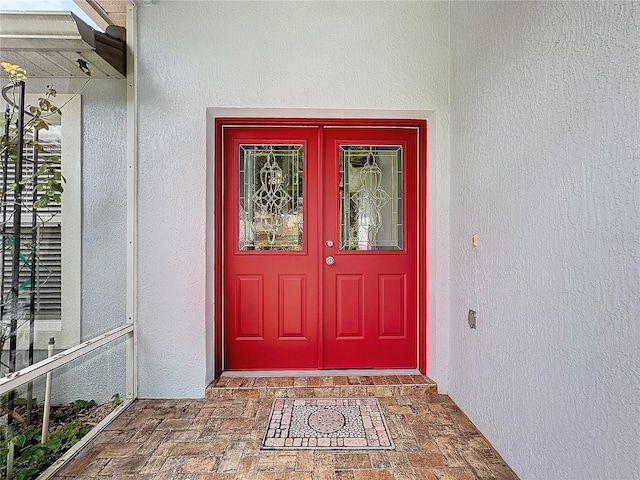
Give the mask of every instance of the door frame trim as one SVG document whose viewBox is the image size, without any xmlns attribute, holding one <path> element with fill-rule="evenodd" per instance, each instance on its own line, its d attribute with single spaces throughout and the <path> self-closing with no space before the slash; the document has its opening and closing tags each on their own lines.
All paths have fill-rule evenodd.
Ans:
<svg viewBox="0 0 640 480">
<path fill-rule="evenodd" d="M 223 194 L 221 169 L 223 158 L 222 136 L 224 127 L 244 127 L 257 126 L 288 127 L 314 126 L 325 127 L 360 127 L 373 128 L 378 127 L 391 128 L 395 127 L 416 128 L 418 133 L 417 172 L 418 176 L 417 249 L 417 322 L 417 338 L 418 370 L 426 376 L 427 364 L 427 166 L 427 122 L 425 112 L 351 111 L 318 111 L 318 117 L 312 115 L 314 111 L 255 109 L 208 109 L 207 120 L 208 133 L 213 133 L 212 141 L 207 142 L 207 155 L 210 160 L 207 164 L 207 213 L 206 270 L 207 274 L 205 315 L 207 320 L 205 327 L 207 353 L 207 382 L 222 375 L 224 365 L 222 292 L 223 284 Z M 415 118 L 415 113 L 422 113 L 421 118 Z M 298 115 L 304 113 L 304 117 Z"/>
</svg>

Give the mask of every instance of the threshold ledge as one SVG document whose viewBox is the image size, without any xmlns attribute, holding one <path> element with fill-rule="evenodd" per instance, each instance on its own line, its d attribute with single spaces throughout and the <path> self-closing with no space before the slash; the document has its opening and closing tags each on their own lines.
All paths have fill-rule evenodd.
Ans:
<svg viewBox="0 0 640 480">
<path fill-rule="evenodd" d="M 433 380 L 420 374 L 417 370 L 339 370 L 226 372 L 206 388 L 206 399 L 288 398 L 325 397 L 334 398 L 368 396 L 375 397 L 384 397 L 437 394 L 437 385 Z"/>
</svg>

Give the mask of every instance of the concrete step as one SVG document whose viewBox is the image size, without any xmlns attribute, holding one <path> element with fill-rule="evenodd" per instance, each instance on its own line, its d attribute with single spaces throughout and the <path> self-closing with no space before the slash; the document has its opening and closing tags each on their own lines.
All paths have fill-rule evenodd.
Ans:
<svg viewBox="0 0 640 480">
<path fill-rule="evenodd" d="M 224 374 L 208 386 L 206 392 L 206 399 L 284 398 L 295 398 L 316 397 L 333 398 L 370 396 L 379 397 L 394 397 L 412 395 L 426 395 L 437 394 L 437 384 L 428 378 L 419 374 L 386 374 L 350 375 L 302 375 L 276 376 L 272 374 L 247 376 L 244 372 L 241 374 L 230 372 Z"/>
</svg>

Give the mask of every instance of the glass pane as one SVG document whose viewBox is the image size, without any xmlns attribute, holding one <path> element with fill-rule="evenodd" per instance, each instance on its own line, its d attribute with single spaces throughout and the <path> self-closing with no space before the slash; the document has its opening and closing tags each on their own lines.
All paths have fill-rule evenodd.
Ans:
<svg viewBox="0 0 640 480">
<path fill-rule="evenodd" d="M 303 244 L 303 145 L 241 145 L 239 153 L 239 250 L 302 250 Z"/>
<path fill-rule="evenodd" d="M 403 248 L 402 229 L 402 147 L 395 146 L 340 145 L 340 250 L 398 250 Z"/>
<path fill-rule="evenodd" d="M 32 183 L 25 183 L 20 199 L 15 199 L 15 190 L 9 190 L 1 207 L 6 235 L 0 235 L 1 255 L 3 267 L 0 282 L 0 292 L 2 300 L 0 311 L 3 321 L 0 348 L 11 346 L 5 340 L 15 337 L 15 369 L 21 369 L 33 363 L 33 354 L 30 361 L 26 354 L 32 341 L 35 348 L 46 349 L 48 337 L 54 335 L 65 349 L 74 346 L 79 339 L 63 339 L 59 332 L 66 326 L 62 324 L 62 231 L 61 227 L 62 207 L 61 202 L 53 202 L 36 210 L 32 207 L 39 194 Z M 34 133 L 31 129 L 25 136 L 25 141 L 39 142 L 40 150 L 28 148 L 23 152 L 22 178 L 32 178 L 41 165 L 46 165 L 53 171 L 61 173 L 61 161 L 62 139 L 60 125 L 50 125 L 49 129 Z M 21 206 L 21 229 L 18 242 L 20 248 L 15 248 L 15 233 L 14 213 Z M 16 182 L 16 161 L 10 161 L 6 163 L 7 184 Z M 14 254 L 19 256 L 17 284 L 13 286 L 13 268 Z M 49 180 L 46 174 L 38 177 L 35 183 L 40 186 Z M 15 320 L 14 329 L 9 326 Z"/>
<path fill-rule="evenodd" d="M 122 337 L 56 369 L 50 375 L 50 385 L 47 389 L 47 374 L 43 375 L 0 398 L 0 407 L 3 415 L 0 419 L 0 478 L 6 478 L 7 454 L 11 447 L 6 440 L 10 438 L 21 438 L 14 445 L 13 478 L 25 478 L 34 479 L 92 429 L 126 398 L 126 338 Z M 45 401 L 47 390 L 50 396 L 49 423 L 44 421 Z M 42 444 L 43 423 L 49 427 L 45 429 L 45 440 Z"/>
</svg>

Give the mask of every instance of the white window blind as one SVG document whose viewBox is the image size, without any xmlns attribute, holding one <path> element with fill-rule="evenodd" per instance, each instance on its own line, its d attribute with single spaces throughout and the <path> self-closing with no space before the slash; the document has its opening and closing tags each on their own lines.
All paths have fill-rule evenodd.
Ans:
<svg viewBox="0 0 640 480">
<path fill-rule="evenodd" d="M 35 322 L 35 349 L 46 349 L 48 338 L 55 337 L 56 349 L 70 348 L 78 344 L 81 338 L 81 165 L 81 96 L 58 94 L 54 102 L 57 106 L 64 105 L 63 115 L 47 119 L 51 122 L 49 130 L 41 130 L 39 141 L 45 147 L 38 154 L 40 166 L 47 157 L 55 156 L 61 158 L 58 167 L 66 180 L 63 184 L 62 204 L 53 204 L 37 210 L 37 220 L 35 224 L 36 241 Z M 30 277 L 31 249 L 32 233 L 32 187 L 26 186 L 23 192 L 21 250 L 24 256 L 20 262 L 20 282 L 23 287 L 20 292 L 20 305 L 27 314 L 31 294 Z M 3 301 L 8 302 L 6 297 L 11 285 L 11 245 L 6 251 L 3 268 L 4 284 Z M 5 238 L 8 243 L 13 241 L 13 213 L 9 207 L 7 211 Z M 27 150 L 23 170 L 23 179 L 33 174 L 32 152 Z M 19 350 L 27 343 L 28 325 L 18 331 Z M 8 184 L 12 183 L 15 176 L 15 163 L 9 162 Z M 27 105 L 37 105 L 39 95 L 27 94 Z M 9 191 L 6 200 L 11 206 L 14 195 Z"/>
<path fill-rule="evenodd" d="M 62 241 L 61 232 L 62 208 L 60 203 L 51 203 L 46 207 L 33 210 L 33 184 L 26 184 L 22 193 L 20 252 L 20 289 L 19 293 L 20 303 L 26 309 L 30 306 L 32 290 L 34 294 L 34 308 L 36 321 L 43 320 L 61 320 L 62 289 L 62 259 L 61 255 Z M 10 303 L 9 293 L 11 288 L 12 266 L 12 252 L 14 248 L 14 208 L 15 190 L 9 190 L 6 195 L 3 216 L 6 216 L 4 227 L 4 244 L 5 248 L 2 290 L 3 303 Z M 23 156 L 23 179 L 31 177 L 38 166 L 52 159 L 61 159 L 61 148 L 60 127 L 53 125 L 45 140 L 38 141 L 44 150 L 38 152 L 38 164 L 34 163 L 34 154 L 32 149 L 28 149 Z M 16 176 L 16 161 L 8 161 L 7 166 L 7 185 L 14 183 Z M 31 285 L 32 269 L 35 274 L 35 283 Z M 38 184 L 46 182 L 47 178 L 38 178 Z M 54 168 L 60 172 L 60 163 Z"/>
</svg>

